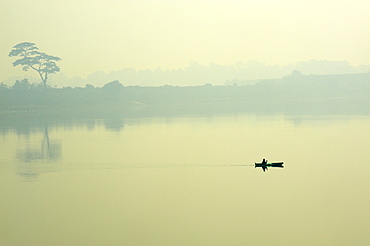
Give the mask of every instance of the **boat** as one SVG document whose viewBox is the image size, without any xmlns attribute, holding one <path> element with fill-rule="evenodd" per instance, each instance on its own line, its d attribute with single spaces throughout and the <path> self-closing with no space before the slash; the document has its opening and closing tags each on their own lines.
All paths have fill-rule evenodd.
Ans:
<svg viewBox="0 0 370 246">
<path fill-rule="evenodd" d="M 261 167 L 265 173 L 266 170 L 268 170 L 268 167 L 275 167 L 284 168 L 283 164 L 285 163 L 283 162 L 276 162 L 268 163 L 268 161 L 264 159 L 263 159 L 261 163 L 257 163 L 256 161 L 255 165 L 255 169 L 257 167 Z"/>
</svg>

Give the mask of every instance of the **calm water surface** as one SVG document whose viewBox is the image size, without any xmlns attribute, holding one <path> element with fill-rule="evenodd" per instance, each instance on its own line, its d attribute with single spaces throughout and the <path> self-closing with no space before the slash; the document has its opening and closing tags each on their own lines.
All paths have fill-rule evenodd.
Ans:
<svg viewBox="0 0 370 246">
<path fill-rule="evenodd" d="M 3 127 L 0 132 L 0 245 L 196 245 L 336 245 L 369 245 L 370 204 L 370 117 L 298 117 L 237 115 L 233 116 L 99 120 L 73 121 L 56 120 L 30 126 Z M 265 157 L 270 161 L 285 161 L 285 169 L 272 168 L 265 172 L 251 165 Z"/>
</svg>

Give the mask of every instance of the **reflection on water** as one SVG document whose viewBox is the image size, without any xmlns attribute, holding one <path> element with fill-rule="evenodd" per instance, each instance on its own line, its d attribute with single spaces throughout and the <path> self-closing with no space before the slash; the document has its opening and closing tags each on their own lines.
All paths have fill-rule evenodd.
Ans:
<svg viewBox="0 0 370 246">
<path fill-rule="evenodd" d="M 37 178 L 40 173 L 44 169 L 46 169 L 41 166 L 49 166 L 58 161 L 62 158 L 62 145 L 60 140 L 50 139 L 49 134 L 48 126 L 45 126 L 42 138 L 40 140 L 35 136 L 30 137 L 30 133 L 28 131 L 27 137 L 22 141 L 16 151 L 17 165 L 19 170 L 19 174 L 29 180 Z"/>
<path fill-rule="evenodd" d="M 118 117 L 77 119 L 53 118 L 33 119 L 14 124 L 2 122 L 0 140 L 0 245 L 215 245 L 366 245 L 370 243 L 367 227 L 370 222 L 369 202 L 370 182 L 367 175 L 370 171 L 369 159 L 370 119 L 366 117 L 309 117 L 291 118 L 279 116 L 233 115 L 208 117 L 126 118 Z M 255 162 L 260 162 L 264 158 L 274 161 L 284 161 L 284 168 L 272 168 L 265 172 L 255 168 Z"/>
<path fill-rule="evenodd" d="M 107 130 L 119 132 L 119 131 L 123 130 L 124 125 L 124 121 L 123 118 L 118 117 L 116 118 L 110 118 L 105 120 L 104 123 L 105 127 Z"/>
<path fill-rule="evenodd" d="M 43 137 L 40 144 L 39 148 L 31 149 L 30 148 L 30 143 L 28 142 L 26 147 L 23 149 L 18 149 L 17 152 L 17 158 L 22 161 L 25 162 L 30 162 L 40 160 L 46 160 L 50 161 L 57 160 L 61 158 L 61 143 L 57 141 L 53 140 L 50 140 L 47 126 L 45 126 L 44 136 Z M 37 146 L 32 146 L 35 147 Z"/>
</svg>

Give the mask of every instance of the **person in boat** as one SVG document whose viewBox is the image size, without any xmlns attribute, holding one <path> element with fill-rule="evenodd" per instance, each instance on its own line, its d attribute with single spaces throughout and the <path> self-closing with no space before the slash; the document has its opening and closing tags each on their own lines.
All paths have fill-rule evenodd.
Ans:
<svg viewBox="0 0 370 246">
<path fill-rule="evenodd" d="M 263 159 L 262 164 L 267 164 L 267 160 Z"/>
</svg>

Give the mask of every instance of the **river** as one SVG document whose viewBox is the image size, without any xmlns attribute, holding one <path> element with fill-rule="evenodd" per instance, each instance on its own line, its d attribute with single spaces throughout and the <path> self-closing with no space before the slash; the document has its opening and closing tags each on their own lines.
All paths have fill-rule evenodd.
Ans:
<svg viewBox="0 0 370 246">
<path fill-rule="evenodd" d="M 370 190 L 370 118 L 365 116 L 300 116 L 233 114 L 234 115 L 131 118 L 120 117 L 112 119 L 49 119 L 42 122 L 1 125 L 0 133 L 0 245 L 156 245 L 160 246 L 219 245 L 293 245 L 307 246 L 370 245 L 368 229 L 370 222 L 369 198 Z M 284 168 L 269 168 L 266 172 L 254 167 L 254 162 L 259 162 L 265 157 L 269 162 L 284 161 Z"/>
</svg>

